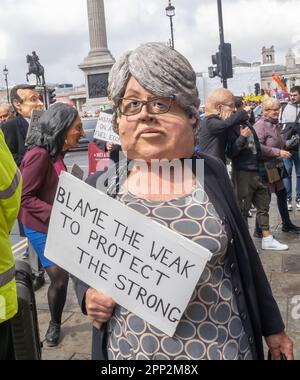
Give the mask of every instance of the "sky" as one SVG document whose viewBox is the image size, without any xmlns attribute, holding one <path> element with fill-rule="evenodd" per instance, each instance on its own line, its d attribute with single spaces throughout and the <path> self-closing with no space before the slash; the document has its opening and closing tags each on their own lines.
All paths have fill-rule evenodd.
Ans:
<svg viewBox="0 0 300 380">
<path fill-rule="evenodd" d="M 35 49 L 46 72 L 47 83 L 71 83 L 78 86 L 84 83 L 84 73 L 77 67 L 88 54 L 90 49 L 86 0 L 0 0 L 0 88 L 5 86 L 2 70 L 6 64 L 9 71 L 8 78 L 10 86 L 19 83 L 24 83 L 27 69 L 26 55 Z M 261 61 L 261 51 L 263 46 L 269 47 L 275 45 L 277 64 L 284 64 L 287 51 L 291 47 L 300 61 L 300 32 L 299 28 L 300 0 L 223 0 L 223 10 L 225 41 L 232 44 L 233 55 L 250 62 Z M 168 42 L 170 38 L 170 22 L 165 13 L 165 8 L 168 4 L 168 0 L 104 0 L 106 15 L 108 46 L 112 54 L 116 59 L 126 51 L 134 48 L 145 42 L 153 41 Z M 211 64 L 211 56 L 217 51 L 219 43 L 217 0 L 171 0 L 177 11 L 173 20 L 174 26 L 175 48 L 188 58 L 197 72 L 206 71 Z"/>
</svg>

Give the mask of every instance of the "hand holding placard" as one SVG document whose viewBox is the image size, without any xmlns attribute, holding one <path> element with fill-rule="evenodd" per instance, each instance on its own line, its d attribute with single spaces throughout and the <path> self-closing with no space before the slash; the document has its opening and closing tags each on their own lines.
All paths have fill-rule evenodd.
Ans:
<svg viewBox="0 0 300 380">
<path fill-rule="evenodd" d="M 85 301 L 86 309 L 88 316 L 94 323 L 94 327 L 101 329 L 101 324 L 107 322 L 111 318 L 114 308 L 116 304 L 111 297 L 104 294 L 104 293 L 91 288 L 89 288 L 86 293 L 85 297 Z"/>
</svg>

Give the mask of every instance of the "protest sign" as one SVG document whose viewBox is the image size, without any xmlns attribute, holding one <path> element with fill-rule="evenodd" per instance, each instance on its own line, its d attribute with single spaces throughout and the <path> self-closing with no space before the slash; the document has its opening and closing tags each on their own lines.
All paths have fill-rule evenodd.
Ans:
<svg viewBox="0 0 300 380">
<path fill-rule="evenodd" d="M 32 113 L 30 122 L 27 133 L 26 140 L 30 137 L 32 133 L 33 133 L 40 128 L 39 123 L 39 121 L 41 117 L 45 111 L 43 110 L 33 110 Z"/>
<path fill-rule="evenodd" d="M 102 171 L 109 167 L 109 163 L 110 157 L 109 152 L 106 152 L 98 147 L 95 143 L 90 143 L 88 146 L 88 176 L 93 175 L 94 173 L 98 171 Z"/>
<path fill-rule="evenodd" d="M 113 116 L 107 113 L 103 112 L 101 112 L 99 118 L 95 131 L 94 138 L 96 139 L 105 141 L 110 142 L 116 145 L 120 145 L 120 140 L 118 135 L 113 131 L 112 126 L 112 122 Z"/>
<path fill-rule="evenodd" d="M 76 164 L 73 164 L 73 165 L 71 169 L 71 175 L 72 175 L 81 180 L 83 180 L 84 174 L 84 172 L 81 167 Z"/>
<path fill-rule="evenodd" d="M 204 248 L 147 217 L 111 198 L 67 173 L 62 173 L 60 178 L 51 217 L 45 253 L 46 257 L 92 287 L 109 295 L 120 305 L 142 318 L 169 336 L 173 336 L 208 260 L 211 258 L 211 253 Z"/>
</svg>

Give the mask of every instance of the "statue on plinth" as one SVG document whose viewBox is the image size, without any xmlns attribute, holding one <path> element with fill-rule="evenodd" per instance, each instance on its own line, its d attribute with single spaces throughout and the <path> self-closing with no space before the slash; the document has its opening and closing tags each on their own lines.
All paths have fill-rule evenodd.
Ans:
<svg viewBox="0 0 300 380">
<path fill-rule="evenodd" d="M 28 68 L 28 72 L 26 75 L 27 82 L 29 82 L 28 76 L 33 74 L 36 75 L 36 85 L 39 86 L 43 86 L 45 85 L 44 68 L 41 64 L 39 60 L 39 58 L 35 51 L 33 51 L 31 56 L 28 53 L 27 58 Z"/>
</svg>

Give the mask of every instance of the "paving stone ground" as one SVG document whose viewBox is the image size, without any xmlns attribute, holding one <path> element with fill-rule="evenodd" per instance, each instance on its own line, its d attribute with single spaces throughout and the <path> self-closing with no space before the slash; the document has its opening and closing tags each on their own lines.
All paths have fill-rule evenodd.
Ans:
<svg viewBox="0 0 300 380">
<path fill-rule="evenodd" d="M 282 233 L 281 228 L 279 214 L 277 210 L 275 199 L 272 199 L 270 218 L 271 222 L 271 229 L 278 240 L 289 245 L 289 250 L 285 252 L 261 251 L 261 241 L 258 239 L 253 239 L 257 247 L 268 278 L 279 306 L 288 333 L 294 342 L 295 348 L 295 358 L 300 360 L 300 245 L 300 236 L 293 236 L 288 233 Z M 54 348 L 48 348 L 44 343 L 43 354 L 43 360 L 49 360 L 53 359 L 60 360 L 89 360 L 91 351 L 91 323 L 80 311 L 74 291 L 72 281 L 69 285 L 67 304 L 64 311 L 62 329 L 62 338 L 59 345 Z M 47 300 L 47 290 L 48 286 L 45 286 L 36 293 L 41 338 L 43 339 L 49 323 L 49 316 Z M 291 218 L 296 224 L 300 225 L 300 211 L 294 210 L 291 214 Z M 255 215 L 250 220 L 250 230 L 252 234 L 255 219 Z"/>
<path fill-rule="evenodd" d="M 277 302 L 285 324 L 287 332 L 294 343 L 294 352 L 296 360 L 300 360 L 300 235 L 293 235 L 281 232 L 281 225 L 279 213 L 276 206 L 276 199 L 273 195 L 271 206 L 270 219 L 271 225 L 271 229 L 275 237 L 281 242 L 289 245 L 289 250 L 284 252 L 268 251 L 261 251 L 261 243 L 260 239 L 253 239 L 260 253 L 260 257 L 269 281 L 273 290 L 273 294 Z M 300 225 L 300 211 L 296 211 L 294 206 L 294 210 L 290 214 L 291 219 L 295 224 Z M 251 218 L 250 227 L 251 232 L 253 231 L 255 218 Z"/>
</svg>

